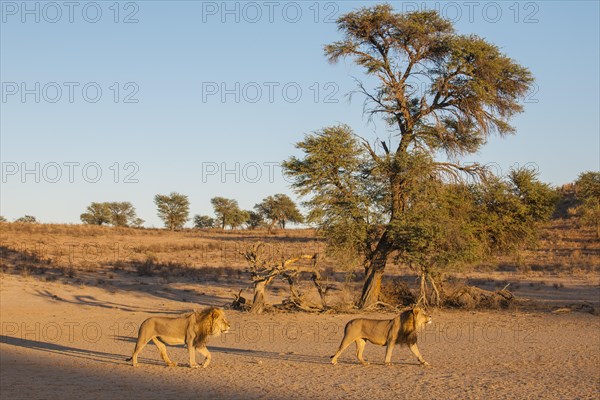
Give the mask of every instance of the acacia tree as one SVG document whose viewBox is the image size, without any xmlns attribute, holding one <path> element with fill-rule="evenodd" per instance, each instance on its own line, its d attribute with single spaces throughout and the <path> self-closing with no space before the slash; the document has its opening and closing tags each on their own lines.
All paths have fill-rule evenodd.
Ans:
<svg viewBox="0 0 600 400">
<path fill-rule="evenodd" d="M 92 202 L 86 209 L 86 212 L 81 214 L 80 217 L 81 221 L 86 224 L 97 225 L 109 224 L 111 218 L 107 203 Z"/>
<path fill-rule="evenodd" d="M 229 224 L 232 230 L 234 230 L 246 223 L 249 220 L 250 216 L 249 212 L 245 210 L 242 210 L 238 208 L 235 212 L 232 213 L 229 219 Z"/>
<path fill-rule="evenodd" d="M 157 207 L 158 215 L 163 221 L 167 229 L 172 230 L 181 229 L 189 218 L 189 201 L 187 196 L 176 192 L 172 192 L 168 195 L 157 194 L 154 199 L 154 201 Z"/>
<path fill-rule="evenodd" d="M 145 221 L 137 217 L 135 209 L 130 202 L 101 202 L 103 203 L 92 202 L 87 208 L 85 213 L 80 214 L 81 221 L 87 224 L 97 225 L 110 224 L 110 225 L 124 227 L 133 226 L 140 227 Z"/>
<path fill-rule="evenodd" d="M 216 197 L 211 199 L 211 203 L 213 207 L 216 218 L 220 221 L 221 229 L 225 229 L 227 225 L 234 229 L 245 223 L 250 218 L 248 212 L 240 209 L 237 201 L 233 199 L 229 199 L 221 197 Z"/>
<path fill-rule="evenodd" d="M 518 252 L 523 246 L 534 243 L 537 237 L 539 223 L 549 220 L 556 200 L 556 192 L 547 185 L 539 181 L 535 172 L 527 169 L 513 169 L 505 179 L 490 176 L 477 184 L 447 183 L 436 177 L 424 179 L 414 192 L 408 193 L 412 203 L 405 211 L 402 219 L 397 221 L 391 230 L 397 258 L 418 272 L 421 277 L 420 301 L 428 303 L 427 295 L 430 288 L 434 304 L 439 305 L 442 295 L 437 286 L 444 272 L 451 268 L 458 268 L 476 261 L 484 260 L 493 255 Z M 428 175 L 425 167 L 423 172 Z"/>
<path fill-rule="evenodd" d="M 577 198 L 582 204 L 576 208 L 576 213 L 580 216 L 581 222 L 585 225 L 596 228 L 596 239 L 600 238 L 600 172 L 588 171 L 587 172 L 581 173 L 575 183 L 575 189 Z"/>
<path fill-rule="evenodd" d="M 17 223 L 36 223 L 38 222 L 36 218 L 33 216 L 29 215 L 25 215 L 25 216 L 19 218 L 14 221 Z"/>
<path fill-rule="evenodd" d="M 106 203 L 107 207 L 110 218 L 110 224 L 114 226 L 120 226 L 125 227 L 130 226 L 134 226 L 138 227 L 142 225 L 144 221 L 140 218 L 137 217 L 135 208 L 133 206 L 130 202 L 110 202 Z"/>
<path fill-rule="evenodd" d="M 198 229 L 202 229 L 214 227 L 215 223 L 215 222 L 214 218 L 204 215 L 195 215 L 194 218 L 194 227 Z"/>
<path fill-rule="evenodd" d="M 254 208 L 264 219 L 269 220 L 268 229 L 270 233 L 277 223 L 284 230 L 287 222 L 300 223 L 304 221 L 302 214 L 299 211 L 296 205 L 290 197 L 284 194 L 274 194 L 276 195 L 266 197 L 261 203 L 256 204 Z"/>
<path fill-rule="evenodd" d="M 264 220 L 262 216 L 262 215 L 257 212 L 250 210 L 247 211 L 248 215 L 248 219 L 246 222 L 248 229 L 256 229 L 262 227 L 264 224 Z"/>
<path fill-rule="evenodd" d="M 333 141 L 343 128 L 332 128 L 307 138 L 297 146 L 306 151 L 303 159 L 292 158 L 284 163 L 285 172 L 295 179 L 294 188 L 307 195 L 313 187 L 317 203 L 321 199 L 327 204 L 335 203 L 336 207 L 317 207 L 323 219 L 329 220 L 347 205 L 353 229 L 367 239 L 361 247 L 366 258 L 366 277 L 358 307 L 369 307 L 378 300 L 381 280 L 389 256 L 395 249 L 395 228 L 410 205 L 410 192 L 420 168 L 419 158 L 431 160 L 431 175 L 444 175 L 459 178 L 462 174 L 483 175 L 484 169 L 477 164 L 463 165 L 457 160 L 460 156 L 476 152 L 492 132 L 502 135 L 513 133 L 514 129 L 509 123 L 511 117 L 523 110 L 518 100 L 527 93 L 534 79 L 529 71 L 505 55 L 494 45 L 477 36 L 456 34 L 451 23 L 434 11 L 395 13 L 390 5 L 385 4 L 360 9 L 342 16 L 336 21 L 344 39 L 325 46 L 325 53 L 332 64 L 347 57 L 365 69 L 365 73 L 377 82 L 373 89 L 358 81 L 358 92 L 365 96 L 364 111 L 370 118 L 381 117 L 393 132 L 390 142 L 381 142 L 381 146 L 373 146 L 365 139 L 360 142 L 370 159 L 368 164 L 355 160 L 339 160 L 340 155 L 349 152 Z M 374 181 L 372 192 L 365 201 L 351 189 L 358 172 L 334 168 L 338 164 L 356 164 L 360 167 L 369 166 L 363 173 Z M 365 208 L 382 207 L 385 218 L 381 225 L 374 229 Z M 319 145 L 335 148 L 339 153 L 328 156 L 323 155 Z M 433 156 L 446 154 L 447 160 L 435 161 Z M 354 145 L 355 157 L 362 157 L 360 150 Z M 352 132 L 340 132 L 347 141 Z"/>
</svg>

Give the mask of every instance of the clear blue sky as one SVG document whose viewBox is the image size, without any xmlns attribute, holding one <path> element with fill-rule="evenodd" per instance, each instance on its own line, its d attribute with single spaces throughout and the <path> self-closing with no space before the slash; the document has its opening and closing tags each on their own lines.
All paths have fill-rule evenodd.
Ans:
<svg viewBox="0 0 600 400">
<path fill-rule="evenodd" d="M 350 64 L 329 65 L 323 55 L 323 45 L 341 38 L 332 20 L 366 2 L 245 2 L 151 1 L 121 2 L 115 8 L 114 1 L 76 2 L 72 7 L 59 3 L 1 1 L 0 44 L 2 93 L 0 122 L 2 170 L 1 214 L 10 220 L 29 213 L 43 222 L 79 222 L 79 216 L 91 201 L 131 201 L 148 226 L 161 226 L 152 200 L 155 194 L 176 191 L 189 195 L 192 214 L 211 214 L 210 197 L 219 196 L 235 198 L 247 210 L 269 194 L 292 193 L 276 164 L 295 153 L 294 145 L 304 134 L 341 121 L 352 126 L 356 132 L 371 139 L 389 137 L 382 123 L 370 124 L 362 115 L 362 98 L 356 97 L 349 103 L 345 95 L 354 88 L 353 77 L 362 78 L 362 72 Z M 514 120 L 517 134 L 503 139 L 492 138 L 482 150 L 464 160 L 496 164 L 500 173 L 515 165 L 537 165 L 542 180 L 557 185 L 573 181 L 581 171 L 600 169 L 599 116 L 599 2 L 591 1 L 485 2 L 389 2 L 399 11 L 425 6 L 438 9 L 454 22 L 459 33 L 475 33 L 498 45 L 504 52 L 534 72 L 537 85 L 522 114 Z"/>
</svg>

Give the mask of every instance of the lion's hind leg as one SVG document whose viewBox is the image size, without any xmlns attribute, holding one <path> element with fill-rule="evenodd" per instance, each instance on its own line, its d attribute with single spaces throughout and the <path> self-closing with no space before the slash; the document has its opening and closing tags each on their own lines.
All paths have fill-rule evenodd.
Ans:
<svg viewBox="0 0 600 400">
<path fill-rule="evenodd" d="M 355 341 L 355 339 L 351 338 L 347 335 L 345 335 L 337 351 L 334 356 L 331 357 L 331 363 L 336 366 L 338 357 L 344 352 L 347 347 Z"/>
<path fill-rule="evenodd" d="M 134 351 L 131 357 L 126 360 L 131 360 L 132 364 L 132 366 L 137 367 L 138 365 L 137 357 L 138 355 L 149 341 L 152 339 L 143 337 L 144 336 L 140 334 L 138 337 Z"/>
<path fill-rule="evenodd" d="M 363 358 L 363 353 L 366 343 L 365 339 L 360 338 L 362 339 L 358 339 L 355 341 L 356 345 L 356 354 L 358 359 L 361 363 L 362 365 L 366 365 L 370 364 Z"/>
<path fill-rule="evenodd" d="M 166 346 L 161 342 L 159 338 L 155 337 L 151 339 L 158 349 L 159 349 L 161 357 L 166 364 L 170 367 L 174 367 L 177 366 L 177 363 L 170 360 L 167 353 Z"/>
</svg>

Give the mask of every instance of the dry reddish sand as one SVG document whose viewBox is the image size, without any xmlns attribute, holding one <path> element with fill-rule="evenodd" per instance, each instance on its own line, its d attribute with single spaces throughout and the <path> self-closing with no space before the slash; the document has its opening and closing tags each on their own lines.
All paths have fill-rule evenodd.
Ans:
<svg viewBox="0 0 600 400">
<path fill-rule="evenodd" d="M 174 296 L 158 296 L 149 285 L 147 292 L 49 282 L 27 277 L 3 274 L 1 280 L 0 397 L 4 399 L 157 398 L 260 398 L 277 399 L 300 398 L 482 398 L 581 398 L 598 399 L 600 391 L 600 318 L 589 313 L 575 312 L 560 313 L 515 311 L 435 311 L 433 321 L 423 333 L 419 343 L 422 355 L 433 367 L 421 367 L 406 347 L 395 349 L 392 366 L 383 366 L 384 348 L 368 344 L 364 356 L 373 363 L 367 367 L 357 364 L 353 347 L 346 351 L 337 366 L 330 365 L 329 360 L 340 341 L 344 324 L 357 315 L 317 315 L 301 313 L 271 313 L 258 316 L 226 311 L 232 327 L 231 332 L 208 343 L 214 359 L 208 368 L 193 370 L 187 367 L 187 351 L 182 347 L 168 347 L 169 355 L 181 365 L 172 369 L 164 366 L 154 345 L 149 344 L 141 354 L 139 368 L 133 368 L 124 360 L 131 355 L 139 323 L 151 315 L 170 315 L 189 310 L 195 306 Z M 198 305 L 222 305 L 231 300 L 230 292 L 197 283 L 188 295 Z M 598 305 L 600 291 L 597 282 L 589 285 L 590 301 Z M 373 318 L 390 318 L 392 314 L 373 314 Z"/>
</svg>

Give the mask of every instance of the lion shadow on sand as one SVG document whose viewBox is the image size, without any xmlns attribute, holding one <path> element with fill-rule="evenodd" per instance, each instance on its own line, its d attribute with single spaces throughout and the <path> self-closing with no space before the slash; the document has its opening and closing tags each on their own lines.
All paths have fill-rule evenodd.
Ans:
<svg viewBox="0 0 600 400">
<path fill-rule="evenodd" d="M 126 356 L 119 354 L 77 348 L 49 342 L 45 342 L 29 339 L 4 335 L 0 335 L 0 343 L 23 348 L 56 354 L 80 359 L 100 362 L 104 363 L 121 365 L 126 364 Z M 145 363 L 157 365 L 162 365 L 158 360 L 144 359 Z"/>
</svg>

